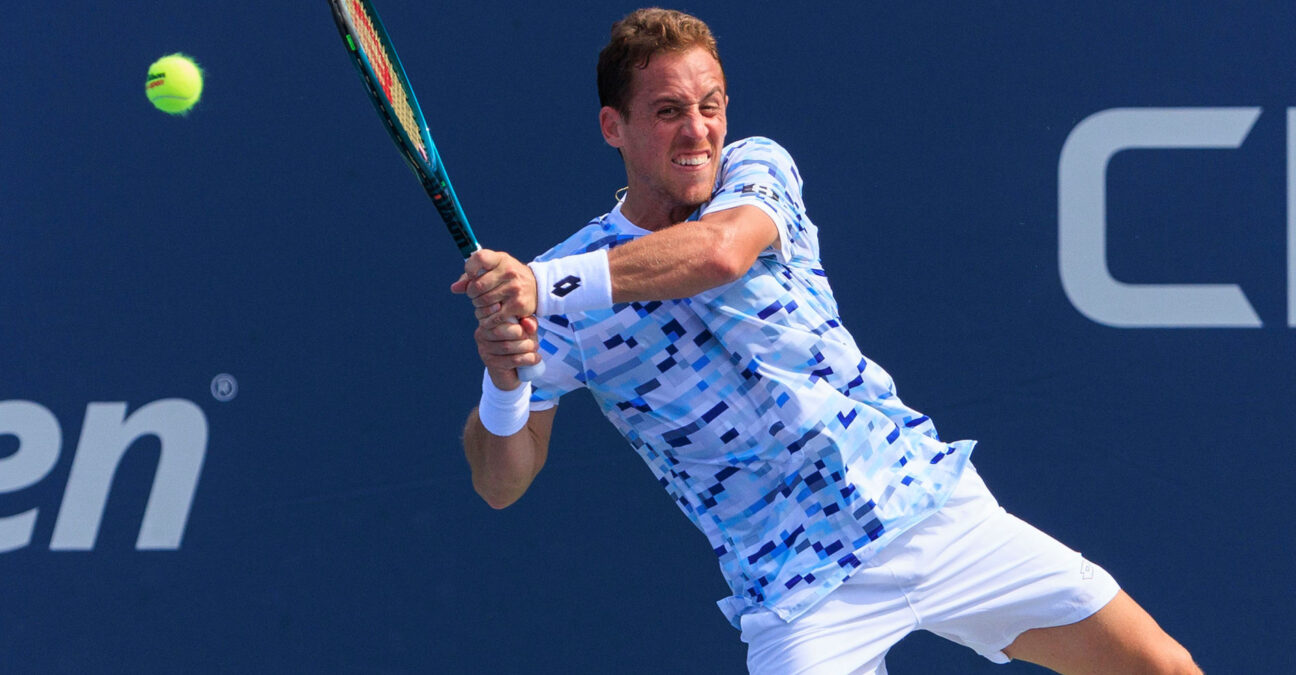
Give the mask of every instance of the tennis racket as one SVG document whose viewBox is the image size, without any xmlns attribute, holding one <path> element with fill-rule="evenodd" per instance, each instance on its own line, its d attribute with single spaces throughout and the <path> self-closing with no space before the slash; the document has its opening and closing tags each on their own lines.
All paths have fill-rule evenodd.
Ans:
<svg viewBox="0 0 1296 675">
<path fill-rule="evenodd" d="M 466 258 L 481 248 L 470 226 L 433 142 L 413 90 L 389 36 L 371 2 L 367 0 L 329 0 L 335 22 L 372 101 L 397 147 L 433 202 L 461 254 Z M 544 363 L 517 368 L 519 379 L 529 381 L 543 373 Z"/>
</svg>

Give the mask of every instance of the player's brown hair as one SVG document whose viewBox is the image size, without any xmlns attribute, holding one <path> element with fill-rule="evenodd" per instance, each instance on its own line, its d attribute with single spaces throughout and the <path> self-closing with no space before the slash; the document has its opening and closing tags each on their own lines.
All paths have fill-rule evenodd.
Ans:
<svg viewBox="0 0 1296 675">
<path fill-rule="evenodd" d="M 631 97 L 635 71 L 646 68 L 652 55 L 664 51 L 682 52 L 697 47 L 703 48 L 720 63 L 716 41 L 708 26 L 698 18 L 682 12 L 653 7 L 637 10 L 613 24 L 609 41 L 600 53 L 597 68 L 597 82 L 600 105 L 612 107 L 624 117 L 629 114 L 628 102 Z"/>
</svg>

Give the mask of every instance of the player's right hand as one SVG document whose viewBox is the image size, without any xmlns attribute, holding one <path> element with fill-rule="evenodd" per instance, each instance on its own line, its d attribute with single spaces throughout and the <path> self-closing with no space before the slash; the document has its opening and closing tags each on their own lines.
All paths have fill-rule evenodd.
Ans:
<svg viewBox="0 0 1296 675">
<path fill-rule="evenodd" d="M 464 274 L 451 286 L 452 292 L 466 294 L 473 303 L 476 318 L 483 325 L 491 326 L 506 322 L 512 317 L 529 317 L 535 314 L 537 303 L 535 278 L 528 266 L 507 253 L 482 249 L 470 256 L 465 262 Z"/>
</svg>

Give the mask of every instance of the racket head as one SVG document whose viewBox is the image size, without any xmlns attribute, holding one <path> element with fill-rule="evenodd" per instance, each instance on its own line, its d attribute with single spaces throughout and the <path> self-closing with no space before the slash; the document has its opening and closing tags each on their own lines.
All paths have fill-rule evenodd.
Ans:
<svg viewBox="0 0 1296 675">
<path fill-rule="evenodd" d="M 480 248 L 446 173 L 407 75 L 380 17 L 369 0 L 329 0 L 335 22 L 374 105 L 406 162 L 419 179 L 436 206 L 464 258 Z"/>
</svg>

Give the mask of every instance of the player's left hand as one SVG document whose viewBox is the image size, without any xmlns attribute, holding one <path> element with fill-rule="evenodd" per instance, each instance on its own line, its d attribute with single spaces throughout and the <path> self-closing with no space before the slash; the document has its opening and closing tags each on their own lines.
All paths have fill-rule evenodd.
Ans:
<svg viewBox="0 0 1296 675">
<path fill-rule="evenodd" d="M 492 327 L 505 322 L 512 317 L 522 318 L 534 315 L 537 304 L 536 284 L 534 276 L 528 266 L 507 253 L 482 248 L 466 260 L 463 275 L 451 285 L 451 292 L 466 294 L 473 303 L 475 315 L 482 327 Z"/>
<path fill-rule="evenodd" d="M 516 369 L 522 366 L 532 366 L 539 363 L 537 328 L 537 320 L 533 317 L 525 317 L 517 323 L 506 322 L 490 327 L 479 324 L 474 333 L 474 338 L 477 344 L 479 356 L 497 387 L 506 390 L 514 389 L 520 384 Z"/>
</svg>

